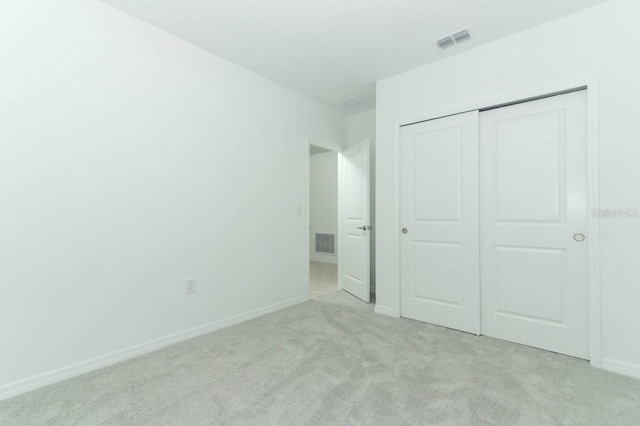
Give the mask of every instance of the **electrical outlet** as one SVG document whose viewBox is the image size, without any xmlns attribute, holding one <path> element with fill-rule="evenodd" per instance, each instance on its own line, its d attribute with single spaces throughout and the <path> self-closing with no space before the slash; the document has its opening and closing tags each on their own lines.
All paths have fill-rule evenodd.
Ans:
<svg viewBox="0 0 640 426">
<path fill-rule="evenodd" d="M 191 294 L 196 293 L 196 279 L 190 279 L 186 281 L 186 292 L 187 294 Z"/>
</svg>

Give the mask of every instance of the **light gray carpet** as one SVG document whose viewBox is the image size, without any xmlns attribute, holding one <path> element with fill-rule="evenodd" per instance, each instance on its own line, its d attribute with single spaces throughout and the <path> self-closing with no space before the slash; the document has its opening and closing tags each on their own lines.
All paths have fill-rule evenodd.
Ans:
<svg viewBox="0 0 640 426">
<path fill-rule="evenodd" d="M 640 381 L 591 368 L 587 362 L 489 338 L 479 338 L 459 332 L 403 319 L 395 319 L 373 314 L 372 308 L 341 291 L 307 303 L 189 341 L 0 403 L 0 425 L 348 425 L 486 425 L 636 425 L 640 424 Z"/>
</svg>

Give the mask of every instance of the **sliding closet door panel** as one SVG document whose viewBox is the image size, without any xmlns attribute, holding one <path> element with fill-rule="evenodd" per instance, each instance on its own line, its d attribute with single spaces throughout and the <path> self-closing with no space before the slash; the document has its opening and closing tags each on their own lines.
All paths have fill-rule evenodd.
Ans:
<svg viewBox="0 0 640 426">
<path fill-rule="evenodd" d="M 581 91 L 480 113 L 481 191 L 481 254 L 482 334 L 588 359 L 588 320 L 587 241 L 577 241 L 587 228 L 586 91 Z"/>
<path fill-rule="evenodd" d="M 402 127 L 401 132 L 400 163 L 401 229 L 397 230 L 401 240 L 401 316 L 479 334 L 479 266 L 478 175 L 478 112 L 472 112 Z"/>
</svg>

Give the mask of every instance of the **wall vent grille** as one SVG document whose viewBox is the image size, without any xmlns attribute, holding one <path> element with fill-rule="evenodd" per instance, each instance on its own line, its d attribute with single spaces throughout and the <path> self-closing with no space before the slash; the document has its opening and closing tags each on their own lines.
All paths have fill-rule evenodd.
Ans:
<svg viewBox="0 0 640 426">
<path fill-rule="evenodd" d="M 315 250 L 317 253 L 328 254 L 335 254 L 335 234 L 331 234 L 315 233 Z"/>
</svg>

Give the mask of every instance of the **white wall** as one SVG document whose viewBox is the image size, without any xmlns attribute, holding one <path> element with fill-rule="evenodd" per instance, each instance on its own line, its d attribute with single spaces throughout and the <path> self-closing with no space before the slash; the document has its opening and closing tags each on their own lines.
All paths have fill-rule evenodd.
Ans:
<svg viewBox="0 0 640 426">
<path fill-rule="evenodd" d="M 373 146 L 375 146 L 376 124 L 376 108 L 347 116 L 347 123 L 348 141 L 349 145 L 360 141 L 365 138 L 369 138 Z"/>
<path fill-rule="evenodd" d="M 377 311 L 395 315 L 399 314 L 399 247 L 396 211 L 395 150 L 397 125 L 400 121 L 453 112 L 458 109 L 533 90 L 594 74 L 599 74 L 600 208 L 640 208 L 640 101 L 640 67 L 638 18 L 640 14 L 640 2 L 633 0 L 614 0 L 596 7 L 379 82 L 377 86 L 377 249 L 386 254 L 378 258 L 377 277 Z M 640 340 L 638 334 L 640 319 L 640 219 L 610 219 L 601 221 L 601 276 L 603 361 L 604 367 L 640 376 Z"/>
<path fill-rule="evenodd" d="M 265 308 L 304 300 L 307 293 L 306 212 L 296 213 L 306 202 L 306 136 L 339 143 L 347 138 L 345 116 L 94 0 L 24 1 L 0 2 L 0 224 L 0 396 L 7 395 L 24 385 L 41 383 L 28 378 L 47 373 L 74 365 L 147 342 Z M 197 294 L 185 295 L 185 280 L 196 277 Z"/>
<path fill-rule="evenodd" d="M 370 200 L 371 205 L 370 218 L 373 229 L 371 233 L 370 270 L 371 292 L 376 293 L 376 269 L 375 265 L 376 253 L 376 215 L 375 211 L 376 199 L 375 173 L 376 153 L 376 109 L 372 109 L 355 114 L 349 115 L 347 124 L 348 134 L 348 146 L 360 141 L 368 137 L 370 141 Z"/>
<path fill-rule="evenodd" d="M 337 264 L 338 249 L 337 245 L 338 239 L 338 159 L 336 151 L 322 153 L 310 155 L 310 254 L 310 260 Z M 336 255 L 323 254 L 315 252 L 315 233 L 326 233 L 335 235 L 336 249 Z"/>
</svg>

